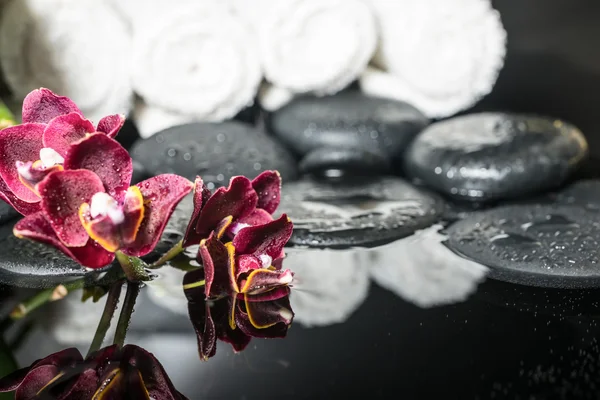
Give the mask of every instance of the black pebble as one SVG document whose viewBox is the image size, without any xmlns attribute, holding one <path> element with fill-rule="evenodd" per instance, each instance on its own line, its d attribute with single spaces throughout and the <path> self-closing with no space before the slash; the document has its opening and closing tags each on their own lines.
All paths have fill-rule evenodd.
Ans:
<svg viewBox="0 0 600 400">
<path fill-rule="evenodd" d="M 192 180 L 199 174 L 209 186 L 227 186 L 232 176 L 241 175 L 253 178 L 265 170 L 274 169 L 280 172 L 284 180 L 296 179 L 297 167 L 294 159 L 289 152 L 272 138 L 261 131 L 246 124 L 236 121 L 219 123 L 194 123 L 177 126 L 158 132 L 150 138 L 136 142 L 132 150 L 132 157 L 142 165 L 151 176 L 166 173 L 175 173 Z"/>
<path fill-rule="evenodd" d="M 14 219 L 20 215 L 19 213 L 14 210 L 11 206 L 4 202 L 5 201 L 0 200 L 0 225 L 2 225 L 9 222 L 14 220 Z"/>
<path fill-rule="evenodd" d="M 374 179 L 355 182 L 344 180 L 337 182 L 323 182 L 306 179 L 301 181 L 284 184 L 282 191 L 282 202 L 276 214 L 287 213 L 294 223 L 294 233 L 290 241 L 294 245 L 325 248 L 345 248 L 353 246 L 371 247 L 411 235 L 417 230 L 429 227 L 437 221 L 443 209 L 443 203 L 438 197 L 416 187 L 398 178 L 382 177 Z"/>
<path fill-rule="evenodd" d="M 408 144 L 420 130 L 428 124 L 428 119 L 419 111 L 407 103 L 386 99 L 367 96 L 356 91 L 345 91 L 332 96 L 323 97 L 305 96 L 297 98 L 270 115 L 267 120 L 268 129 L 298 155 L 302 157 L 310 153 L 309 158 L 303 165 L 308 164 L 311 171 L 319 169 L 328 169 L 332 163 L 332 156 L 321 150 L 325 148 L 334 149 L 350 149 L 352 157 L 337 157 L 335 164 L 336 169 L 346 166 L 351 169 L 361 167 L 378 174 L 381 170 L 390 171 L 389 167 L 401 157 Z"/>
<path fill-rule="evenodd" d="M 500 280 L 524 285 L 559 288 L 581 288 L 600 287 L 600 220 L 597 213 L 581 206 L 556 204 L 552 205 L 528 205 L 506 206 L 475 213 L 449 227 L 446 232 L 449 237 L 447 243 L 448 247 L 463 256 L 490 268 L 490 277 Z"/>
<path fill-rule="evenodd" d="M 478 201 L 514 198 L 558 187 L 587 156 L 587 143 L 581 132 L 572 125 L 559 120 L 541 117 L 496 113 L 480 113 L 458 117 L 432 124 L 417 136 L 410 146 L 405 157 L 405 168 L 407 175 L 445 194 L 456 198 Z"/>
</svg>

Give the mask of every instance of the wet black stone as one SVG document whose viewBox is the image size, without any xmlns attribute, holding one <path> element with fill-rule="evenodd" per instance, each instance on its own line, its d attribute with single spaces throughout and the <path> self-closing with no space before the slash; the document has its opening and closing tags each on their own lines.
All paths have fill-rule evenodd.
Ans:
<svg viewBox="0 0 600 400">
<path fill-rule="evenodd" d="M 134 160 L 133 163 L 133 171 L 131 183 L 136 184 L 151 177 L 151 176 L 146 170 L 142 164 L 138 161 Z"/>
<path fill-rule="evenodd" d="M 458 117 L 433 124 L 420 133 L 411 144 L 405 155 L 405 168 L 406 174 L 447 195 L 467 200 L 484 201 L 519 197 L 559 186 L 587 155 L 587 148 L 585 139 L 579 130 L 570 124 L 558 120 L 540 117 L 495 113 L 482 113 Z"/>
<path fill-rule="evenodd" d="M 115 138 L 124 148 L 129 149 L 136 141 L 140 139 L 140 135 L 138 130 L 136 126 L 131 119 L 126 119 L 123 126 Z"/>
<path fill-rule="evenodd" d="M 13 223 L 0 227 L 0 283 L 19 287 L 40 288 L 51 287 L 64 282 L 73 277 L 94 276 L 105 269 L 89 272 L 60 252 L 49 246 L 29 240 L 16 238 L 12 233 Z"/>
<path fill-rule="evenodd" d="M 299 167 L 301 173 L 327 176 L 332 174 L 336 175 L 340 173 L 346 174 L 359 175 L 382 174 L 390 170 L 390 163 L 388 159 L 379 153 L 374 153 L 360 149 L 348 149 L 323 147 L 309 152 L 301 161 Z"/>
<path fill-rule="evenodd" d="M 348 166 L 353 168 L 361 161 L 367 169 L 373 165 L 372 157 L 368 154 L 376 154 L 391 163 L 400 156 L 417 133 L 427 125 L 428 120 L 422 113 L 409 104 L 397 101 L 367 96 L 356 91 L 346 91 L 333 96 L 321 97 L 305 96 L 297 98 L 269 116 L 268 121 L 269 130 L 296 153 L 302 156 L 324 147 L 343 149 L 357 149 L 365 151 L 363 160 L 353 157 L 348 159 Z M 317 168 L 319 159 L 313 157 L 310 161 L 311 169 Z M 327 168 L 332 160 L 322 157 L 323 168 Z M 378 166 L 385 166 L 382 162 Z"/>
<path fill-rule="evenodd" d="M 490 268 L 490 277 L 504 281 L 532 286 L 560 288 L 581 288 L 600 287 L 600 220 L 597 213 L 580 206 L 556 205 L 515 205 L 474 213 L 467 218 L 453 224 L 446 231 L 449 237 L 447 244 L 449 248 L 463 256 Z"/>
<path fill-rule="evenodd" d="M 438 197 L 416 187 L 398 178 L 382 177 L 375 180 L 354 182 L 343 181 L 337 182 L 321 182 L 306 179 L 298 182 L 284 183 L 281 204 L 276 214 L 287 213 L 294 223 L 294 234 L 289 242 L 295 245 L 325 248 L 342 248 L 354 246 L 375 246 L 411 235 L 417 230 L 425 228 L 435 223 L 443 209 L 443 203 Z"/>
<path fill-rule="evenodd" d="M 583 181 L 577 182 L 569 186 L 555 195 L 555 201 L 562 204 L 569 205 L 577 205 L 582 206 L 591 211 L 600 212 L 600 180 L 587 180 Z"/>
<path fill-rule="evenodd" d="M 19 213 L 14 210 L 11 206 L 4 202 L 5 201 L 0 200 L 0 225 L 2 225 L 13 220 L 20 215 Z"/>
<path fill-rule="evenodd" d="M 175 173 L 192 180 L 199 174 L 210 186 L 226 186 L 233 175 L 244 175 L 252 179 L 264 170 L 275 169 L 280 172 L 284 180 L 293 180 L 297 175 L 297 168 L 294 159 L 284 147 L 263 132 L 241 122 L 226 122 L 222 123 L 195 123 L 177 126 L 159 132 L 150 138 L 136 142 L 132 150 L 132 157 L 137 161 L 152 175 L 164 173 Z"/>
</svg>

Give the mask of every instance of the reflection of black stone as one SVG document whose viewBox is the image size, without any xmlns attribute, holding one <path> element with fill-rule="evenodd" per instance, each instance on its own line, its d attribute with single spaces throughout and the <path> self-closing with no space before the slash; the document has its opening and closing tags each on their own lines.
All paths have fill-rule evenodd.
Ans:
<svg viewBox="0 0 600 400">
<path fill-rule="evenodd" d="M 600 287 L 600 257 L 598 253 L 600 232 L 600 226 L 597 213 L 578 206 L 548 205 L 523 205 L 521 206 L 507 206 L 473 214 L 467 218 L 452 225 L 447 230 L 449 248 L 462 255 L 491 268 L 490 276 L 500 280 L 534 286 L 566 288 Z"/>
<path fill-rule="evenodd" d="M 295 99 L 285 106 L 268 117 L 269 130 L 296 153 L 302 156 L 309 154 L 309 159 L 303 162 L 304 167 L 311 172 L 328 169 L 334 164 L 332 169 L 343 169 L 347 167 L 353 170 L 364 168 L 365 172 L 378 173 L 382 169 L 388 171 L 393 160 L 401 156 L 407 145 L 413 138 L 428 122 L 427 118 L 415 108 L 403 102 L 367 96 L 356 91 L 346 91 L 336 95 L 323 97 L 304 96 Z M 328 154 L 323 148 L 338 149 L 338 156 Z M 341 153 L 346 149 L 351 153 Z"/>
<path fill-rule="evenodd" d="M 390 164 L 388 158 L 379 153 L 374 153 L 360 149 L 350 149 L 321 147 L 310 152 L 303 158 L 300 164 L 300 171 L 304 173 L 327 176 L 333 174 L 346 174 L 354 176 L 359 175 L 370 175 L 383 174 L 390 170 Z"/>
<path fill-rule="evenodd" d="M 11 206 L 4 202 L 5 201 L 0 200 L 0 225 L 4 224 L 16 218 L 16 217 L 20 215 L 19 213 L 14 210 Z"/>
<path fill-rule="evenodd" d="M 600 180 L 587 180 L 574 183 L 555 195 L 555 201 L 561 204 L 570 205 L 577 205 L 582 206 L 591 211 L 595 211 L 600 212 Z"/>
<path fill-rule="evenodd" d="M 317 247 L 342 248 L 352 246 L 373 246 L 408 236 L 418 230 L 429 226 L 436 222 L 443 208 L 443 203 L 438 197 L 420 189 L 398 178 L 379 178 L 374 180 L 326 182 L 307 180 L 284 184 L 282 192 L 282 201 L 277 213 L 287 213 L 294 223 L 294 233 L 291 239 L 292 244 Z"/>
<path fill-rule="evenodd" d="M 19 287 L 29 287 L 36 288 L 51 287 L 63 282 L 69 277 L 78 277 L 88 275 L 95 275 L 95 272 L 88 272 L 82 267 L 59 251 L 50 246 L 25 239 L 20 239 L 14 236 L 12 230 L 12 224 L 0 227 L 0 282 Z"/>
<path fill-rule="evenodd" d="M 585 157 L 587 149 L 585 139 L 576 127 L 564 122 L 547 118 L 497 113 L 481 113 L 463 116 L 436 123 L 424 130 L 411 144 L 406 154 L 405 167 L 407 174 L 448 195 L 463 199 L 484 200 L 518 197 L 560 185 Z"/>
<path fill-rule="evenodd" d="M 209 186 L 226 186 L 233 175 L 244 175 L 252 179 L 264 170 L 277 169 L 285 180 L 295 179 L 297 172 L 294 159 L 285 148 L 264 133 L 248 125 L 238 122 L 225 122 L 223 123 L 194 123 L 173 127 L 157 133 L 150 138 L 138 141 L 133 147 L 132 156 L 136 161 L 140 162 L 151 175 L 157 175 L 163 173 L 175 173 L 192 180 L 199 174 Z"/>
</svg>

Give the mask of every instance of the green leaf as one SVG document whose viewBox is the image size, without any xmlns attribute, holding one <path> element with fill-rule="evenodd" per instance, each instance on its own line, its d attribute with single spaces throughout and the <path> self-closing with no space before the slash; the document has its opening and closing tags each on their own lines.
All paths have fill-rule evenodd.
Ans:
<svg viewBox="0 0 600 400">
<path fill-rule="evenodd" d="M 17 123 L 15 118 L 14 116 L 2 101 L 0 99 L 0 129 L 13 125 Z"/>
</svg>

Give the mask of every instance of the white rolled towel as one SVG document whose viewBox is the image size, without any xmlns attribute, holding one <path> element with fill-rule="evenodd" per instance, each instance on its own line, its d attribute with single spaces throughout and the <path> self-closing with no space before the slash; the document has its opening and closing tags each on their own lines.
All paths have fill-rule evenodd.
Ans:
<svg viewBox="0 0 600 400">
<path fill-rule="evenodd" d="M 484 280 L 489 268 L 458 256 L 441 243 L 446 237 L 439 233 L 441 225 L 435 225 L 408 238 L 371 250 L 373 268 L 369 269 L 374 281 L 382 287 L 391 291 L 403 299 L 420 307 L 426 308 L 465 301 L 477 288 L 478 284 Z"/>
<path fill-rule="evenodd" d="M 22 100 L 30 91 L 41 87 L 47 87 L 59 94 L 72 98 L 90 120 L 97 121 L 103 116 L 116 113 L 127 113 L 131 107 L 133 93 L 129 73 L 131 49 L 131 39 L 126 26 L 117 13 L 102 0 L 13 0 L 3 8 L 0 23 L 0 62 L 6 81 L 15 95 Z"/>
<path fill-rule="evenodd" d="M 504 61 L 506 50 L 506 34 L 498 12 L 493 9 L 489 0 L 368 0 L 377 17 L 381 37 L 379 46 L 372 64 L 378 69 L 368 69 L 360 79 L 361 89 L 368 94 L 392 98 L 410 103 L 432 118 L 449 116 L 474 105 L 480 98 L 491 92 Z"/>
<path fill-rule="evenodd" d="M 369 7 L 362 0 L 265 0 L 257 1 L 229 0 L 242 16 L 247 16 L 258 35 L 261 61 L 266 79 L 281 92 L 285 90 L 291 93 L 312 93 L 323 95 L 336 93 L 358 78 L 370 60 L 375 50 L 377 42 L 377 33 L 375 20 Z"/>
<path fill-rule="evenodd" d="M 133 45 L 132 79 L 134 88 L 154 113 L 160 110 L 167 114 L 178 116 L 180 120 L 221 121 L 232 117 L 254 101 L 262 76 L 256 43 L 253 33 L 228 7 L 213 0 L 195 2 L 183 1 L 164 5 L 162 1 L 143 2 L 139 7 L 139 13 L 132 13 Z M 140 0 L 123 0 L 136 2 Z"/>
<path fill-rule="evenodd" d="M 154 107 L 147 104 L 141 100 L 135 102 L 134 111 L 133 109 L 132 118 L 136 126 L 141 138 L 148 138 L 158 132 L 171 127 L 201 120 L 202 119 L 169 111 L 159 107 Z"/>
</svg>

